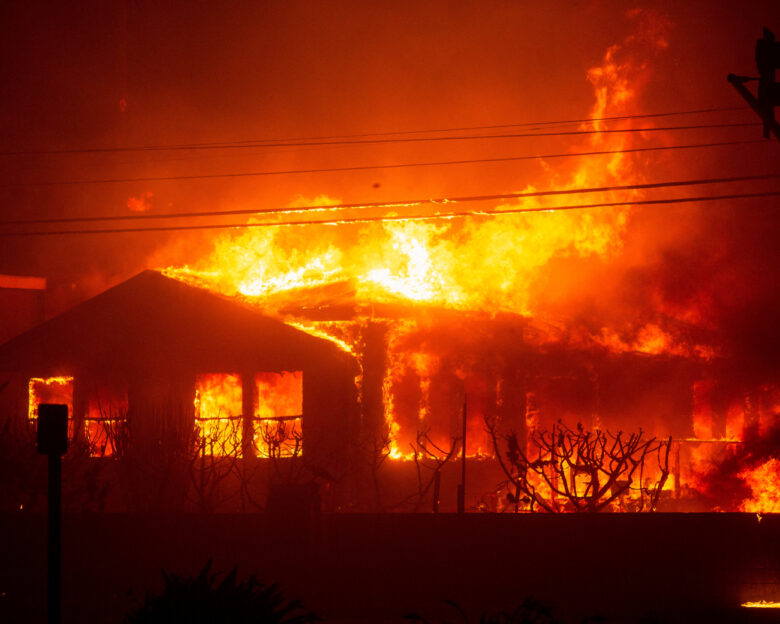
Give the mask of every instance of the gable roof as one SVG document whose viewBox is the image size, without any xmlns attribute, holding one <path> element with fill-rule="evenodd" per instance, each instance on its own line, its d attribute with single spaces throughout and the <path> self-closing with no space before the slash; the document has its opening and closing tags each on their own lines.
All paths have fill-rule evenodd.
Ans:
<svg viewBox="0 0 780 624">
<path fill-rule="evenodd" d="M 243 370 L 296 370 L 325 365 L 335 359 L 351 358 L 329 341 L 315 337 L 255 311 L 240 303 L 166 277 L 155 271 L 144 271 L 9 341 L 0 347 L 0 371 L 39 375 L 61 375 L 94 370 L 124 372 L 143 370 L 152 373 L 165 373 L 172 370 L 206 372 L 239 372 Z"/>
</svg>

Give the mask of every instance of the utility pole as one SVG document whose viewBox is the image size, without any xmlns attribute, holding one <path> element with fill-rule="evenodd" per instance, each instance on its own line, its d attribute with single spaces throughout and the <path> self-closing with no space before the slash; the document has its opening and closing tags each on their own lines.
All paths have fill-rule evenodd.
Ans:
<svg viewBox="0 0 780 624">
<path fill-rule="evenodd" d="M 37 434 L 37 452 L 48 456 L 48 521 L 47 532 L 48 536 L 47 597 L 48 624 L 60 624 L 61 618 L 61 494 L 61 460 L 68 447 L 67 429 L 68 425 L 68 406 L 61 404 L 39 404 L 38 409 Z"/>
<path fill-rule="evenodd" d="M 764 26 L 762 38 L 757 40 L 755 54 L 759 77 L 741 76 L 729 73 L 727 79 L 763 121 L 763 136 L 768 139 L 772 133 L 780 141 L 780 126 L 775 119 L 774 107 L 780 105 L 780 85 L 776 81 L 776 71 L 780 63 L 780 42 L 775 41 L 775 34 Z M 744 84 L 751 81 L 758 81 L 757 97 Z"/>
</svg>

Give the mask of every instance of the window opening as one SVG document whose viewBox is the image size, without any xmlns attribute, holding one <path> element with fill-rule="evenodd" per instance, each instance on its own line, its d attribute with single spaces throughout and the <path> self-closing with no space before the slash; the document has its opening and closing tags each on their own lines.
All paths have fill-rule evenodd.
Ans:
<svg viewBox="0 0 780 624">
<path fill-rule="evenodd" d="M 302 425 L 303 403 L 302 371 L 283 371 L 279 373 L 265 372 L 257 373 L 255 379 L 257 398 L 254 414 L 254 445 L 258 457 L 294 457 L 302 455 Z"/>
<path fill-rule="evenodd" d="M 242 384 L 240 375 L 231 373 L 216 373 L 214 374 L 201 374 L 196 377 L 195 405 L 195 421 L 202 455 L 242 457 Z"/>
</svg>

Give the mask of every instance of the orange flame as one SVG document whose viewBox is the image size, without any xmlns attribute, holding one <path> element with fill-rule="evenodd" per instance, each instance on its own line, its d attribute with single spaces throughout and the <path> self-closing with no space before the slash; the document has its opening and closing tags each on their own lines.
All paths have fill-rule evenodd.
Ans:
<svg viewBox="0 0 780 624">
<path fill-rule="evenodd" d="M 631 211 L 629 207 L 599 208 L 587 211 L 555 211 L 555 207 L 581 201 L 584 195 L 526 197 L 496 205 L 492 209 L 543 208 L 544 212 L 492 215 L 430 221 L 398 221 L 366 224 L 300 225 L 253 228 L 219 236 L 212 254 L 193 265 L 164 269 L 168 276 L 250 302 L 267 311 L 283 313 L 303 300 L 316 307 L 345 301 L 357 310 L 353 323 L 361 324 L 374 304 L 389 303 L 444 308 L 493 315 L 498 311 L 531 316 L 539 312 L 533 289 L 541 270 L 553 259 L 569 257 L 614 257 L 620 254 Z M 594 118 L 635 113 L 646 67 L 637 57 L 637 45 L 659 50 L 666 45 L 662 20 L 638 12 L 640 31 L 607 51 L 602 63 L 587 73 L 594 88 L 596 101 L 590 115 Z M 408 457 L 400 441 L 414 439 L 414 431 L 402 432 L 394 389 L 407 371 L 413 371 L 422 385 L 415 426 L 424 426 L 429 414 L 429 373 L 424 369 L 435 362 L 434 353 L 402 354 L 393 351 L 394 336 L 404 332 L 405 323 L 398 323 L 388 338 L 388 364 L 383 386 L 386 426 L 391 436 L 390 457 Z M 616 154 L 580 162 L 573 172 L 562 176 L 550 172 L 549 185 L 560 190 L 641 181 L 630 155 Z M 632 341 L 618 340 L 607 331 L 596 341 L 616 350 L 635 350 L 651 353 L 689 353 L 659 326 L 650 324 Z M 302 320 L 299 314 L 289 321 L 311 333 L 328 337 L 345 350 L 355 353 L 357 342 L 331 323 Z M 605 149 L 625 149 L 634 139 L 614 133 L 592 135 L 591 142 Z M 585 203 L 639 199 L 638 191 L 589 194 Z M 294 206 L 341 203 L 333 198 L 319 197 L 308 202 L 297 199 Z M 474 424 L 474 440 L 484 436 L 480 426 Z M 527 185 L 523 191 L 535 191 L 537 185 Z M 403 216 L 404 205 L 392 208 Z M 588 127 L 603 128 L 600 121 Z"/>
<path fill-rule="evenodd" d="M 258 398 L 254 415 L 254 443 L 257 454 L 261 457 L 293 457 L 301 455 L 303 400 L 303 380 L 301 371 L 277 373 L 258 373 L 255 378 Z"/>
<path fill-rule="evenodd" d="M 770 601 L 763 600 L 759 601 L 753 601 L 742 603 L 740 607 L 747 608 L 767 608 L 780 609 L 780 602 L 774 601 Z"/>
<path fill-rule="evenodd" d="M 73 376 L 56 376 L 58 377 L 36 378 L 31 378 L 28 383 L 28 418 L 32 421 L 36 420 L 38 415 L 38 406 L 42 403 L 56 403 L 68 405 L 69 420 L 73 417 Z"/>
<path fill-rule="evenodd" d="M 241 420 L 242 408 L 242 385 L 240 376 L 236 374 L 206 374 L 197 376 L 194 402 L 197 426 L 204 446 L 203 452 L 208 455 L 223 456 L 241 456 L 242 434 Z"/>
<path fill-rule="evenodd" d="M 68 439 L 73 440 L 75 432 L 73 424 L 73 376 L 43 377 L 36 377 L 28 380 L 28 418 L 30 422 L 36 422 L 38 415 L 38 406 L 43 403 L 65 404 L 68 408 Z"/>
<path fill-rule="evenodd" d="M 116 440 L 115 436 L 121 433 L 121 429 L 125 426 L 128 408 L 128 397 L 126 392 L 117 392 L 110 388 L 103 387 L 98 389 L 94 395 L 90 397 L 83 428 L 85 439 L 89 447 L 91 456 L 98 457 L 109 457 L 114 456 L 116 451 L 115 444 Z"/>
<path fill-rule="evenodd" d="M 748 468 L 741 471 L 739 475 L 750 489 L 752 493 L 751 498 L 740 505 L 740 511 L 755 513 L 780 513 L 780 460 L 772 458 L 752 469 Z"/>
</svg>

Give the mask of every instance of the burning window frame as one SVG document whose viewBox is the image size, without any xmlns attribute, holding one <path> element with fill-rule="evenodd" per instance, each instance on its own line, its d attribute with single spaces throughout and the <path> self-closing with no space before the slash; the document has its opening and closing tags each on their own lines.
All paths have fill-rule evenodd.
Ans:
<svg viewBox="0 0 780 624">
<path fill-rule="evenodd" d="M 242 375 L 235 373 L 203 373 L 195 376 L 195 394 L 193 402 L 194 410 L 194 423 L 197 433 L 198 454 L 203 456 L 220 457 L 243 457 L 243 430 L 244 426 L 243 403 L 243 382 Z M 219 404 L 224 402 L 209 396 L 217 389 L 217 383 L 223 392 L 226 386 L 233 386 L 231 390 L 234 394 L 231 403 L 236 403 L 235 395 L 237 391 L 239 411 L 236 415 L 231 409 L 225 416 L 222 411 L 224 406 Z M 206 397 L 210 397 L 217 407 L 217 415 L 202 415 L 203 402 Z M 206 384 L 210 384 L 208 388 L 202 388 Z M 222 434 L 227 431 L 227 438 Z"/>
<path fill-rule="evenodd" d="M 30 377 L 27 382 L 28 398 L 28 421 L 37 428 L 38 406 L 42 403 L 54 401 L 66 404 L 68 408 L 68 439 L 71 446 L 81 443 L 86 446 L 89 459 L 98 459 L 112 457 L 123 442 L 127 418 L 128 401 L 127 393 L 112 393 L 109 410 L 106 415 L 101 404 L 99 391 L 91 392 L 85 410 L 79 410 L 76 398 L 78 380 L 72 375 Z M 49 393 L 54 393 L 55 399 L 41 398 L 41 386 L 50 388 Z M 92 417 L 92 404 L 97 402 L 99 417 Z M 93 428 L 102 432 L 96 435 L 92 433 Z M 78 393 L 82 390 L 79 385 Z M 117 403 L 119 408 L 114 408 Z"/>
<path fill-rule="evenodd" d="M 194 404 L 195 410 L 194 422 L 198 432 L 199 454 L 204 456 L 241 458 L 247 456 L 263 459 L 275 459 L 301 457 L 303 450 L 303 370 L 290 371 L 262 371 L 249 375 L 238 373 L 204 373 L 196 375 Z M 218 413 L 205 416 L 200 414 L 206 396 Z M 248 406 L 244 394 L 248 389 L 249 378 L 251 382 L 252 397 L 250 414 L 244 414 Z M 247 437 L 251 431 L 251 442 Z"/>
<path fill-rule="evenodd" d="M 255 395 L 253 403 L 253 451 L 258 458 L 289 458 L 300 457 L 303 453 L 303 371 L 258 372 L 254 376 L 254 385 Z M 294 395 L 295 408 L 292 414 L 261 415 L 261 395 L 272 399 L 270 409 L 276 412 L 280 404 L 288 403 L 291 395 Z M 261 385 L 266 385 L 266 391 L 261 393 Z M 276 424 L 276 430 L 272 432 L 272 426 Z M 293 394 L 289 390 L 294 386 Z M 280 398 L 283 393 L 286 400 Z M 290 422 L 293 426 L 288 430 Z M 280 391 L 277 396 L 275 390 Z"/>
<path fill-rule="evenodd" d="M 81 429 L 89 449 L 89 457 L 94 458 L 109 458 L 122 451 L 126 442 L 127 417 L 129 406 L 129 398 L 126 390 L 118 391 L 114 388 L 103 387 L 95 389 L 89 397 Z M 99 416 L 92 416 L 95 412 Z"/>
<path fill-rule="evenodd" d="M 64 402 L 68 408 L 68 439 L 71 444 L 74 440 L 76 433 L 76 427 L 74 415 L 73 401 L 75 382 L 73 375 L 59 375 L 61 376 L 35 377 L 30 377 L 27 382 L 28 396 L 28 422 L 37 429 L 38 413 L 38 406 L 43 403 L 49 403 L 53 400 L 41 399 L 40 387 L 47 388 L 50 393 L 57 395 L 64 392 L 67 397 L 64 401 L 60 399 L 55 399 L 59 402 Z M 61 387 L 54 390 L 55 386 Z"/>
</svg>

